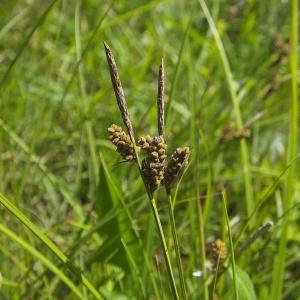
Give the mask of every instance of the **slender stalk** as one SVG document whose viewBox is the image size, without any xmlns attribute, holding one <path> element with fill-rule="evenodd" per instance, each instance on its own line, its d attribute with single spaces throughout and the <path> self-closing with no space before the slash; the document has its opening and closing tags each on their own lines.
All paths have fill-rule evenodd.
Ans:
<svg viewBox="0 0 300 300">
<path fill-rule="evenodd" d="M 167 269 L 170 285 L 171 285 L 171 289 L 174 299 L 179 299 L 174 277 L 170 258 L 169 253 L 167 246 L 165 237 L 161 223 L 155 199 L 154 200 L 153 195 L 150 191 L 147 184 L 144 179 L 144 176 L 143 176 L 141 163 L 139 157 L 135 143 L 134 144 L 134 149 L 136 157 L 136 160 L 140 174 L 141 177 L 143 181 L 149 199 L 157 228 L 159 236 L 163 250 L 164 257 L 166 262 Z"/>
<path fill-rule="evenodd" d="M 174 299 L 179 299 L 174 277 L 170 258 L 169 253 L 167 246 L 165 237 L 161 223 L 155 199 L 154 199 L 152 194 L 149 189 L 147 184 L 144 179 L 144 176 L 143 176 L 141 164 L 135 144 L 134 145 L 135 152 L 137 160 L 136 159 L 141 178 L 142 178 L 151 206 L 154 217 L 158 232 L 161 243 L 163 250 L 164 258 L 166 262 L 167 269 L 169 280 L 171 287 L 171 289 Z"/>
<path fill-rule="evenodd" d="M 196 199 L 198 223 L 198 227 L 200 242 L 200 252 L 201 258 L 202 264 L 201 262 L 202 275 L 204 287 L 204 299 L 207 300 L 209 299 L 209 293 L 208 286 L 206 282 L 207 277 L 206 266 L 206 258 L 205 239 L 205 234 L 203 218 L 203 211 L 201 202 L 200 197 L 197 197 Z"/>
<path fill-rule="evenodd" d="M 208 286 L 206 282 L 207 277 L 206 264 L 206 260 L 205 237 L 205 232 L 203 214 L 203 210 L 201 201 L 200 196 L 200 168 L 199 164 L 200 156 L 199 146 L 198 144 L 196 148 L 195 161 L 196 159 L 195 168 L 195 172 L 196 200 L 197 222 L 199 241 L 201 261 L 201 266 L 203 282 L 204 294 L 204 300 L 208 300 L 209 298 L 209 293 Z M 198 136 L 199 130 L 199 125 L 200 124 L 196 123 L 196 137 Z M 196 146 L 196 141 L 195 144 Z"/>
<path fill-rule="evenodd" d="M 228 232 L 228 236 L 229 240 L 231 257 L 232 267 L 232 271 L 234 290 L 234 299 L 237 300 L 239 299 L 237 287 L 236 273 L 235 264 L 235 260 L 234 249 L 231 232 L 229 223 L 229 219 L 228 215 L 227 206 L 226 201 L 227 203 L 226 192 L 227 191 L 223 190 L 222 195 L 222 199 L 224 212 L 227 226 Z"/>
<path fill-rule="evenodd" d="M 217 284 L 219 271 L 220 261 L 220 256 L 218 255 L 216 268 L 214 276 L 213 285 L 212 292 L 212 296 L 213 298 L 216 291 L 216 288 Z"/>
<path fill-rule="evenodd" d="M 155 199 L 153 198 L 150 200 L 151 206 L 157 227 L 160 239 L 163 249 L 164 257 L 167 265 L 167 269 L 172 292 L 174 299 L 179 299 L 174 277 L 173 273 L 170 259 L 165 237 L 164 234 L 161 223 L 157 208 Z"/>
<path fill-rule="evenodd" d="M 169 216 L 174 245 L 175 247 L 176 259 L 180 280 L 181 291 L 183 299 L 187 299 L 187 294 L 184 277 L 183 269 L 181 260 L 180 251 L 177 233 L 175 220 L 174 213 L 174 207 L 171 194 L 170 191 L 167 191 L 168 205 Z"/>
<path fill-rule="evenodd" d="M 298 57 L 297 51 L 298 43 L 298 0 L 291 0 L 291 44 L 290 59 L 291 81 L 291 92 L 290 121 L 288 151 L 287 159 L 289 163 L 297 154 L 298 118 L 298 96 L 297 79 Z M 287 233 L 290 220 L 289 214 L 288 216 L 287 214 L 283 221 L 280 242 L 278 255 L 275 260 L 274 270 L 272 284 L 272 300 L 277 300 L 282 299 L 283 278 L 285 267 L 286 248 L 287 238 Z M 294 192 L 294 188 L 296 180 L 296 164 L 293 164 L 288 171 L 285 184 L 285 197 L 284 210 L 285 212 L 291 208 Z"/>
</svg>

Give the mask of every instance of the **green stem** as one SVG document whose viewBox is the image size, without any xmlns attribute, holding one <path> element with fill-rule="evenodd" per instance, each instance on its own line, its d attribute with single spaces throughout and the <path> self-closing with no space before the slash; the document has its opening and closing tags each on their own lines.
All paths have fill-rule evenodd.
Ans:
<svg viewBox="0 0 300 300">
<path fill-rule="evenodd" d="M 151 206 L 155 220 L 157 227 L 162 247 L 163 247 L 163 252 L 167 267 L 168 275 L 171 286 L 171 288 L 174 299 L 179 299 L 178 293 L 176 287 L 175 281 L 172 269 L 171 263 L 167 246 L 166 241 L 162 227 L 155 200 L 153 197 L 152 199 L 150 199 Z"/>
<path fill-rule="evenodd" d="M 212 296 L 213 298 L 216 292 L 216 288 L 218 279 L 219 270 L 220 262 L 220 256 L 218 256 L 217 261 L 216 269 L 215 271 L 213 283 L 212 294 Z"/>
<path fill-rule="evenodd" d="M 234 248 L 233 243 L 230 226 L 229 221 L 228 213 L 227 208 L 227 203 L 226 192 L 225 189 L 222 193 L 222 199 L 225 217 L 228 231 L 228 236 L 229 240 L 231 257 L 232 269 L 232 273 L 234 289 L 234 299 L 237 300 L 239 299 L 237 287 L 236 271 L 235 262 Z"/>
<path fill-rule="evenodd" d="M 292 160 L 292 158 L 296 156 L 297 152 L 297 140 L 298 132 L 297 128 L 298 122 L 298 98 L 297 79 L 298 57 L 297 51 L 298 43 L 298 0 L 291 0 L 291 47 L 290 58 L 291 80 L 291 92 L 292 96 L 290 110 L 290 115 L 288 153 L 287 158 L 288 162 Z M 282 299 L 283 278 L 285 267 L 286 248 L 287 238 L 287 234 L 290 218 L 287 214 L 283 221 L 280 242 L 278 255 L 275 260 L 274 270 L 272 284 L 272 300 L 277 300 Z M 285 184 L 285 196 L 284 211 L 289 210 L 292 205 L 292 201 L 294 193 L 294 188 L 296 180 L 296 164 L 293 164 L 288 171 Z"/>
<path fill-rule="evenodd" d="M 170 191 L 167 191 L 168 205 L 169 216 L 171 227 L 174 245 L 175 247 L 176 259 L 180 280 L 181 291 L 183 299 L 187 299 L 187 295 L 184 277 L 183 269 L 181 261 L 180 251 L 177 233 L 176 228 L 174 213 L 174 207 L 171 194 Z"/>
<path fill-rule="evenodd" d="M 206 258 L 205 239 L 205 235 L 203 217 L 203 212 L 200 197 L 196 198 L 197 207 L 198 227 L 200 242 L 200 250 L 202 265 L 201 263 L 202 269 L 202 275 L 204 287 L 204 299 L 207 300 L 209 299 L 209 294 L 208 287 L 206 281 L 207 277 L 206 266 Z"/>
<path fill-rule="evenodd" d="M 195 163 L 195 173 L 196 199 L 197 225 L 199 241 L 201 261 L 201 266 L 203 282 L 204 296 L 204 300 L 208 300 L 209 298 L 209 293 L 208 286 L 206 281 L 207 277 L 206 266 L 206 254 L 205 241 L 205 237 L 204 218 L 202 205 L 200 197 L 200 168 L 199 164 L 200 158 L 200 149 L 198 144 L 196 148 L 195 158 L 196 162 Z M 196 123 L 196 128 L 197 136 L 200 136 L 198 135 L 199 129 L 199 124 Z M 196 141 L 195 144 L 196 146 Z"/>
<path fill-rule="evenodd" d="M 176 286 L 170 259 L 169 252 L 167 246 L 165 237 L 161 223 L 155 199 L 154 199 L 152 194 L 149 189 L 147 183 L 146 183 L 143 175 L 141 162 L 138 153 L 135 143 L 133 143 L 134 147 L 134 150 L 139 171 L 145 187 L 148 197 L 150 201 L 152 210 L 157 228 L 159 236 L 163 250 L 164 257 L 166 262 L 167 269 L 169 281 L 171 286 L 171 289 L 173 296 L 174 299 L 178 300 L 179 298 Z"/>
</svg>

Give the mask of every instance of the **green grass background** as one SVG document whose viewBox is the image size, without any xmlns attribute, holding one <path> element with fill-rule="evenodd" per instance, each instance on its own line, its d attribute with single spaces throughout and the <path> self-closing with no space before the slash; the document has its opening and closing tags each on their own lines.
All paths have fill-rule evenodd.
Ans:
<svg viewBox="0 0 300 300">
<path fill-rule="evenodd" d="M 107 128 L 113 123 L 122 125 L 111 83 L 103 46 L 104 39 L 110 46 L 117 62 L 130 113 L 137 137 L 156 134 L 156 100 L 158 67 L 163 56 L 165 64 L 166 92 L 166 137 L 169 155 L 179 146 L 191 147 L 190 163 L 177 191 L 175 217 L 189 299 L 201 299 L 204 290 L 202 279 L 192 275 L 201 268 L 201 247 L 198 226 L 197 201 L 201 201 L 203 210 L 207 265 L 213 261 L 209 245 L 215 238 L 222 238 L 230 249 L 220 190 L 225 187 L 233 245 L 239 236 L 241 243 L 267 221 L 275 223 L 271 230 L 255 239 L 235 260 L 242 278 L 248 274 L 246 286 L 254 286 L 256 296 L 238 295 L 241 299 L 296 299 L 300 293 L 299 270 L 299 182 L 297 178 L 297 57 L 291 56 L 292 73 L 288 53 L 296 53 L 298 42 L 289 38 L 297 35 L 297 1 L 239 1 L 235 0 L 197 1 L 167 0 L 163 1 L 29 0 L 1 0 L 0 7 L 0 190 L 3 205 L 8 198 L 24 215 L 0 204 L 0 299 L 94 299 L 89 282 L 105 299 L 172 299 L 159 241 L 150 207 L 136 165 L 123 163 L 107 138 Z M 157 193 L 158 205 L 174 266 L 175 262 L 166 196 L 161 188 Z M 222 136 L 232 121 L 237 134 L 246 125 L 251 131 L 251 137 L 221 142 Z M 232 283 L 221 276 L 216 292 L 220 299 L 234 299 L 231 293 Z M 43 237 L 43 231 L 68 258 L 67 263 Z M 257 205 L 261 205 L 240 237 L 239 232 Z M 41 232 L 32 234 L 33 224 L 23 226 L 25 215 Z M 214 271 L 208 270 L 208 284 L 211 289 Z M 80 278 L 79 267 L 89 281 Z M 284 273 L 280 272 L 280 265 L 285 261 Z M 209 10 L 210 15 L 204 14 L 206 4 Z"/>
</svg>

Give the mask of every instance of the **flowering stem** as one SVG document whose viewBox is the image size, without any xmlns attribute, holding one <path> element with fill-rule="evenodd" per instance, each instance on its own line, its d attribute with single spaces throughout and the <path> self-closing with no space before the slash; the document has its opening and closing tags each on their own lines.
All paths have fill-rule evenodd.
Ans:
<svg viewBox="0 0 300 300">
<path fill-rule="evenodd" d="M 162 227 L 155 200 L 153 197 L 150 201 L 151 205 L 151 206 L 157 227 L 162 247 L 163 247 L 163 252 L 164 256 L 167 266 L 168 275 L 171 286 L 171 288 L 174 299 L 179 299 L 174 277 L 172 269 L 171 263 L 167 246 L 166 241 Z"/>
<path fill-rule="evenodd" d="M 178 269 L 180 280 L 181 291 L 183 299 L 187 299 L 187 295 L 184 277 L 183 269 L 181 261 L 180 251 L 177 233 L 176 228 L 174 213 L 174 207 L 171 194 L 170 191 L 167 190 L 169 216 L 171 227 L 176 256 L 177 267 Z"/>
<path fill-rule="evenodd" d="M 130 118 L 128 110 L 124 93 L 114 57 L 111 50 L 108 45 L 104 41 L 104 46 L 111 76 L 111 80 L 119 108 L 122 116 L 123 122 L 127 129 L 131 141 L 133 146 L 134 154 L 139 171 L 148 195 L 158 231 L 162 247 L 163 247 L 163 252 L 167 267 L 167 270 L 173 296 L 174 299 L 179 300 L 179 298 L 172 269 L 170 258 L 168 252 L 166 241 L 162 227 L 155 200 L 153 197 L 153 193 L 145 180 L 142 168 L 142 165 L 138 155 L 138 149 L 135 141 L 133 129 Z M 159 101 L 163 101 L 163 62 L 160 69 L 160 74 L 161 82 L 159 88 Z M 160 122 L 161 130 L 163 133 L 163 116 Z M 162 106 L 161 114 L 163 115 L 163 106 Z"/>
<path fill-rule="evenodd" d="M 137 149 L 135 143 L 134 145 L 134 150 L 136 158 L 136 161 L 139 169 L 140 175 L 142 179 L 147 192 L 148 197 L 150 201 L 152 210 L 159 235 L 159 236 L 163 250 L 164 257 L 166 262 L 167 270 L 172 292 L 174 299 L 178 300 L 179 298 L 175 282 L 175 280 L 171 264 L 169 253 L 167 246 L 165 237 L 161 223 L 155 199 L 154 199 L 152 194 L 149 189 L 147 184 L 144 179 L 141 163 L 139 158 Z"/>
</svg>

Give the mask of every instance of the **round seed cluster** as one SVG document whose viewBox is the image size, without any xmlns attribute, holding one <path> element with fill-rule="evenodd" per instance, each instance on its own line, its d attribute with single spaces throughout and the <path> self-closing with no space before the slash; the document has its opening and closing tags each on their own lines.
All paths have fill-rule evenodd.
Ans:
<svg viewBox="0 0 300 300">
<path fill-rule="evenodd" d="M 227 248 L 225 243 L 220 239 L 216 239 L 212 244 L 212 255 L 216 258 L 222 261 L 223 260 L 225 260 L 227 255 Z"/>
<path fill-rule="evenodd" d="M 189 147 L 181 147 L 176 149 L 167 165 L 165 169 L 164 177 L 164 183 L 167 188 L 170 188 L 175 186 L 181 177 L 187 164 L 189 155 L 190 152 Z"/>
<path fill-rule="evenodd" d="M 145 137 L 141 137 L 139 141 L 138 140 L 138 145 L 140 146 L 142 150 L 144 150 L 148 151 L 150 147 L 150 145 L 152 142 L 152 138 L 148 135 Z"/>
<path fill-rule="evenodd" d="M 142 149 L 147 152 L 147 157 L 143 161 L 142 168 L 144 177 L 148 185 L 151 192 L 153 192 L 157 189 L 164 177 L 164 164 L 166 156 L 165 152 L 167 147 L 164 141 L 163 137 L 160 136 L 151 138 L 150 136 L 146 136 L 141 138 L 138 143 Z"/>
<path fill-rule="evenodd" d="M 126 134 L 122 128 L 114 124 L 107 129 L 109 134 L 109 138 L 113 144 L 117 147 L 116 151 L 127 161 L 131 161 L 135 159 L 134 148 L 132 143 L 128 134 Z"/>
</svg>

